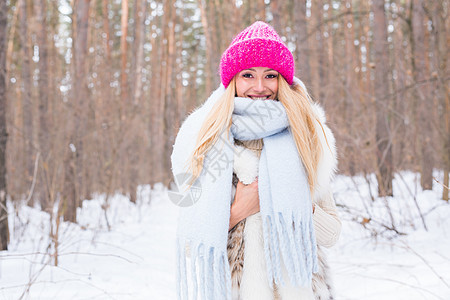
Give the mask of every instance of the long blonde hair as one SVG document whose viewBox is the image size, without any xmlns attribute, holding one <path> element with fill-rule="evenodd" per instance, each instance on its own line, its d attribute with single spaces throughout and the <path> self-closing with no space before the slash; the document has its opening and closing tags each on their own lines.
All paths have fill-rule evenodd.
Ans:
<svg viewBox="0 0 450 300">
<path fill-rule="evenodd" d="M 278 77 L 278 99 L 285 107 L 290 126 L 290 129 L 294 138 L 298 152 L 304 165 L 310 187 L 310 191 L 314 192 L 314 187 L 317 181 L 317 170 L 320 157 L 323 150 L 316 129 L 315 122 L 320 122 L 314 113 L 311 106 L 312 100 L 306 90 L 298 84 L 290 86 L 280 74 Z M 215 104 L 201 127 L 194 150 L 189 160 L 190 164 L 189 168 L 192 173 L 192 182 L 200 176 L 202 170 L 205 157 L 210 148 L 216 143 L 221 134 L 228 133 L 231 126 L 235 94 L 235 77 L 234 77 L 221 97 Z"/>
<path fill-rule="evenodd" d="M 191 184 L 200 176 L 202 170 L 205 157 L 210 148 L 216 143 L 221 134 L 225 132 L 228 133 L 231 126 L 232 114 L 234 109 L 235 87 L 235 76 L 230 82 L 224 94 L 217 100 L 208 116 L 205 120 L 200 130 L 193 153 L 188 161 L 190 163 L 189 168 L 192 171 Z"/>
</svg>

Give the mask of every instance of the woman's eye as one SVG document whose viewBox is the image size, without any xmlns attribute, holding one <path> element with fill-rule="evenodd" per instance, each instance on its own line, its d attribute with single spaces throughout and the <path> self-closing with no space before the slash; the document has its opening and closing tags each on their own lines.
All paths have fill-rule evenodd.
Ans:
<svg viewBox="0 0 450 300">
<path fill-rule="evenodd" d="M 268 73 L 267 78 L 271 79 L 279 77 L 278 76 L 278 74 L 269 74 Z"/>
<path fill-rule="evenodd" d="M 252 78 L 252 74 L 248 73 L 246 73 L 242 75 L 242 77 L 247 78 Z"/>
</svg>

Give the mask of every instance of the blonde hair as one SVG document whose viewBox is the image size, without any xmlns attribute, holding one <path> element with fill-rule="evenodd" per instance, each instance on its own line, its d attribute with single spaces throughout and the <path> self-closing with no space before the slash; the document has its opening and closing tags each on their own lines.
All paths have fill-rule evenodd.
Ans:
<svg viewBox="0 0 450 300">
<path fill-rule="evenodd" d="M 314 192 L 314 187 L 317 181 L 317 173 L 318 163 L 323 149 L 322 149 L 316 129 L 315 122 L 320 123 L 313 111 L 311 106 L 312 100 L 306 90 L 298 84 L 290 86 L 280 74 L 278 77 L 278 99 L 285 107 L 290 126 L 290 130 L 294 138 L 297 150 L 304 165 L 310 187 L 310 191 Z M 213 107 L 210 113 L 204 122 L 200 130 L 194 150 L 189 160 L 190 165 L 189 167 L 192 173 L 192 183 L 200 176 L 203 166 L 204 159 L 208 151 L 216 142 L 221 134 L 225 132 L 228 134 L 231 125 L 232 115 L 234 109 L 235 87 L 236 77 L 234 77 L 221 97 Z"/>
<path fill-rule="evenodd" d="M 190 163 L 189 168 L 192 173 L 190 185 L 200 176 L 202 170 L 205 157 L 210 148 L 215 144 L 222 133 L 226 131 L 227 135 L 231 126 L 232 114 L 234 109 L 235 87 L 235 76 L 230 82 L 225 92 L 214 105 L 211 111 L 201 127 L 194 150 L 188 162 Z"/>
<path fill-rule="evenodd" d="M 310 187 L 310 191 L 313 192 L 317 179 L 317 171 L 319 160 L 323 150 L 316 129 L 315 122 L 321 125 L 319 120 L 312 110 L 312 99 L 305 89 L 299 84 L 289 85 L 283 77 L 279 75 L 278 80 L 278 100 L 284 105 L 290 126 L 290 130 L 294 139 L 298 152 L 304 165 Z"/>
</svg>

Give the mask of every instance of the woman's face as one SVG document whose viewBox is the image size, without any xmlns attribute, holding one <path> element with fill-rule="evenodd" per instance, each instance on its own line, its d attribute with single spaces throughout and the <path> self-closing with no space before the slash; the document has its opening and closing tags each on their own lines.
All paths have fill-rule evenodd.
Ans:
<svg viewBox="0 0 450 300">
<path fill-rule="evenodd" d="M 278 83 L 278 77 L 279 73 L 272 69 L 264 67 L 254 67 L 252 68 L 246 69 L 238 73 L 236 79 L 236 92 L 238 97 L 245 97 L 250 98 L 256 100 L 277 99 Z"/>
</svg>

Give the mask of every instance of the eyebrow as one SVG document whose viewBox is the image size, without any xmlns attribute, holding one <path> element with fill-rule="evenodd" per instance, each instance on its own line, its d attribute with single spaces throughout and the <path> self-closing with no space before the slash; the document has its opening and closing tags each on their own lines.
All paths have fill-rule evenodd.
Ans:
<svg viewBox="0 0 450 300">
<path fill-rule="evenodd" d="M 277 71 L 276 70 L 272 69 L 268 69 L 263 72 Z M 256 72 L 256 70 L 252 68 L 247 69 L 245 70 L 250 70 Z"/>
</svg>

